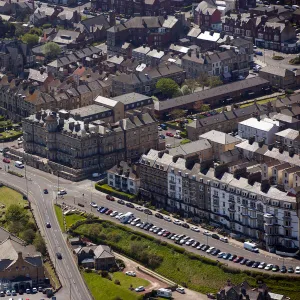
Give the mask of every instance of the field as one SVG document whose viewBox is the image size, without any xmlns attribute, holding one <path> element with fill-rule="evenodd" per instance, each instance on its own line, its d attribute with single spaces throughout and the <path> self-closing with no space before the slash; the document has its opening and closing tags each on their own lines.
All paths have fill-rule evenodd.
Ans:
<svg viewBox="0 0 300 300">
<path fill-rule="evenodd" d="M 154 270 L 158 273 L 172 280 L 179 284 L 203 293 L 212 292 L 217 292 L 221 287 L 225 286 L 228 279 L 235 283 L 240 283 L 245 280 L 255 287 L 257 279 L 263 280 L 272 292 L 283 294 L 294 300 L 299 299 L 300 285 L 297 279 L 286 279 L 282 276 L 273 276 L 267 274 L 261 275 L 254 272 L 249 273 L 230 271 L 217 265 L 209 260 L 190 253 L 184 252 L 167 245 L 167 243 L 147 238 L 140 234 L 136 233 L 125 227 L 116 225 L 109 222 L 104 221 L 100 223 L 90 224 L 83 224 L 74 230 L 75 233 L 88 237 L 96 243 L 105 243 L 111 246 L 117 252 L 122 253 Z"/>
<path fill-rule="evenodd" d="M 118 298 L 124 300 L 134 300 L 139 299 L 141 295 L 134 291 L 130 291 L 129 288 L 132 283 L 132 288 L 135 288 L 142 285 L 146 287 L 150 283 L 143 279 L 135 277 L 131 277 L 124 274 L 125 273 L 118 272 L 111 274 L 112 280 L 106 279 L 108 278 L 103 278 L 99 275 L 95 273 L 89 273 L 83 272 L 82 274 L 86 282 L 88 287 L 92 294 L 95 300 L 103 300 L 101 299 L 109 300 L 113 300 Z M 120 285 L 115 284 L 114 282 L 116 279 L 120 281 Z"/>
</svg>

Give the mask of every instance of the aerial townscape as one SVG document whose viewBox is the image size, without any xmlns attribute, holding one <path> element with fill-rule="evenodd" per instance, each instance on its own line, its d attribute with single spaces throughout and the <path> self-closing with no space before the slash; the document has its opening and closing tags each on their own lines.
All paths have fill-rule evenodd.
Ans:
<svg viewBox="0 0 300 300">
<path fill-rule="evenodd" d="M 300 300 L 300 0 L 34 0 L 0 0 L 0 298 L 7 300 L 206 300 Z"/>
</svg>

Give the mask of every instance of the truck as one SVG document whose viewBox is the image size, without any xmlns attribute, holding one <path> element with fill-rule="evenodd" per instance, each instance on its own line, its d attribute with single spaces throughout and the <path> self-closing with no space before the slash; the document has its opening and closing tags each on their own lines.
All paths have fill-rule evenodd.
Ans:
<svg viewBox="0 0 300 300">
<path fill-rule="evenodd" d="M 257 247 L 255 243 L 248 242 L 244 242 L 244 249 L 248 250 L 252 252 L 259 253 L 259 249 Z"/>
<path fill-rule="evenodd" d="M 157 290 L 157 296 L 159 297 L 168 298 L 172 298 L 172 291 L 169 289 L 161 288 Z"/>
<path fill-rule="evenodd" d="M 130 219 L 135 215 L 131 212 L 128 212 L 123 215 L 122 216 L 120 219 L 120 222 L 124 224 L 125 224 L 127 223 L 129 219 Z"/>
</svg>

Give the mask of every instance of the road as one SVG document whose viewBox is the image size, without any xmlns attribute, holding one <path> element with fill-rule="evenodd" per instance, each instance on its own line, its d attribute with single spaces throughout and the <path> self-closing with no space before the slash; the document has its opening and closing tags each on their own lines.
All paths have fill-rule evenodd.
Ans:
<svg viewBox="0 0 300 300">
<path fill-rule="evenodd" d="M 72 255 L 66 243 L 66 239 L 61 232 L 54 211 L 54 204 L 58 187 L 67 189 L 68 195 L 62 199 L 58 199 L 59 202 L 64 202 L 71 206 L 80 202 L 85 204 L 85 209 L 99 215 L 99 213 L 88 204 L 92 201 L 96 202 L 100 206 L 107 206 L 114 210 L 121 212 L 131 211 L 133 210 L 114 202 L 109 202 L 105 197 L 106 195 L 94 189 L 92 181 L 87 180 L 77 183 L 71 182 L 63 179 L 59 179 L 55 176 L 30 167 L 26 167 L 28 180 L 28 184 L 29 198 L 32 203 L 32 207 L 39 226 L 47 244 L 48 250 L 51 257 L 56 266 L 63 288 L 58 294 L 62 299 L 87 300 L 91 299 L 88 291 L 79 272 Z M 184 228 L 157 218 L 153 216 L 147 216 L 142 212 L 134 210 L 135 215 L 143 220 L 151 222 L 155 225 L 174 233 L 187 235 L 202 243 L 207 243 L 211 246 L 218 248 L 222 251 L 246 257 L 253 260 L 276 264 L 280 266 L 284 263 L 285 265 L 294 267 L 300 264 L 298 260 L 287 258 L 283 259 L 275 255 L 262 251 L 258 254 L 252 253 L 243 249 L 241 244 L 233 240 L 226 244 L 222 242 Z M 0 182 L 17 188 L 26 194 L 26 179 L 9 174 L 5 170 L 6 167 L 1 158 Z M 191 247 L 185 246 L 189 251 L 207 256 L 207 254 Z M 57 263 L 55 252 L 61 252 L 63 259 Z M 16 169 L 11 162 L 10 169 L 24 174 L 24 170 Z M 105 215 L 101 215 L 103 219 L 108 219 L 117 222 L 117 220 Z M 46 229 L 45 222 L 51 222 L 52 229 Z M 227 263 L 239 268 L 247 268 L 239 264 Z M 42 193 L 44 188 L 48 189 L 49 193 L 47 196 Z M 135 228 L 138 231 L 143 229 Z"/>
<path fill-rule="evenodd" d="M 57 187 L 55 184 L 57 182 L 57 178 L 51 175 L 32 168 L 27 168 L 27 176 L 33 180 L 28 181 L 29 198 L 32 204 L 33 211 L 42 234 L 45 239 L 49 253 L 55 265 L 58 274 L 64 288 L 58 293 L 58 300 L 66 300 L 70 299 L 75 300 L 88 300 L 92 299 L 78 270 L 77 266 L 69 249 L 56 219 L 53 203 L 56 195 Z M 4 165 L 1 159 L 0 166 L 4 169 L 0 170 L 0 182 L 15 187 L 26 194 L 26 180 L 10 174 L 6 173 Z M 57 262 L 55 254 L 56 252 L 61 252 L 63 259 Z M 46 229 L 45 224 L 46 222 L 50 222 L 53 227 L 50 229 Z M 44 187 L 49 190 L 49 194 L 44 196 L 43 192 Z M 24 170 L 20 171 L 18 168 L 18 172 L 24 174 Z M 11 168 L 13 171 L 15 167 L 11 164 Z M 67 183 L 67 182 L 62 180 L 62 182 Z M 70 185 L 67 186 L 70 190 Z"/>
</svg>

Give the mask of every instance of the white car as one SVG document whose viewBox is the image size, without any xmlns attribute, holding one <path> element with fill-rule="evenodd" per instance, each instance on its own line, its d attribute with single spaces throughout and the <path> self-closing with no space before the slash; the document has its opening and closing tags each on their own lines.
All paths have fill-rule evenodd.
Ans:
<svg viewBox="0 0 300 300">
<path fill-rule="evenodd" d="M 95 202 L 91 202 L 90 205 L 95 208 L 98 208 L 98 206 Z"/>
<path fill-rule="evenodd" d="M 163 229 L 163 231 L 162 229 L 159 233 L 158 231 L 158 236 L 161 236 L 167 231 Z"/>
<path fill-rule="evenodd" d="M 268 270 L 272 270 L 273 266 L 273 264 L 267 264 L 267 266 L 263 269 Z"/>
<path fill-rule="evenodd" d="M 7 290 L 6 293 L 7 296 L 11 296 L 11 294 L 10 290 Z"/>
<path fill-rule="evenodd" d="M 112 217 L 114 217 L 118 215 L 118 212 L 117 211 L 113 211 L 110 215 Z"/>
<path fill-rule="evenodd" d="M 150 230 L 148 231 L 152 232 L 158 227 L 156 226 L 152 226 Z"/>
<path fill-rule="evenodd" d="M 182 223 L 182 222 L 176 219 L 174 219 L 173 222 L 175 225 L 181 225 Z"/>
<path fill-rule="evenodd" d="M 195 240 L 193 239 L 188 240 L 185 244 L 185 245 L 189 246 L 195 242 Z"/>
<path fill-rule="evenodd" d="M 215 247 L 211 247 L 205 252 L 209 254 L 215 249 Z"/>
<path fill-rule="evenodd" d="M 205 230 L 203 233 L 203 235 L 210 236 L 212 235 L 209 231 Z"/>
<path fill-rule="evenodd" d="M 172 220 L 169 216 L 165 216 L 162 218 L 166 221 L 171 222 Z"/>
<path fill-rule="evenodd" d="M 191 230 L 196 232 L 200 232 L 200 229 L 198 227 L 194 226 L 193 227 L 192 225 Z"/>
<path fill-rule="evenodd" d="M 137 224 L 141 222 L 140 218 L 137 218 L 130 223 L 130 224 L 135 226 Z"/>
<path fill-rule="evenodd" d="M 66 190 L 62 189 L 63 190 L 58 191 L 58 195 L 63 195 L 67 194 Z"/>
<path fill-rule="evenodd" d="M 134 226 L 139 227 L 140 227 L 145 223 L 143 222 L 139 222 Z"/>
<path fill-rule="evenodd" d="M 139 206 L 135 207 L 135 209 L 139 211 L 143 211 L 145 209 L 143 207 Z"/>
<path fill-rule="evenodd" d="M 129 276 L 136 277 L 136 273 L 133 271 L 127 271 L 125 274 Z"/>
<path fill-rule="evenodd" d="M 136 288 L 135 289 L 136 292 L 140 292 L 145 291 L 145 288 L 142 286 L 140 286 Z"/>
<path fill-rule="evenodd" d="M 225 242 L 223 243 L 228 243 L 228 238 L 226 237 L 220 237 L 220 241 Z"/>
<path fill-rule="evenodd" d="M 182 294 L 185 294 L 185 292 L 184 288 L 180 287 L 176 288 L 176 291 Z"/>
<path fill-rule="evenodd" d="M 166 148 L 171 148 L 172 147 L 171 144 L 166 144 Z"/>
<path fill-rule="evenodd" d="M 266 265 L 266 263 L 265 262 L 261 262 L 259 266 L 258 265 L 258 269 L 264 269 Z"/>
<path fill-rule="evenodd" d="M 123 215 L 123 213 L 118 213 L 115 217 L 116 219 L 120 219 Z"/>
<path fill-rule="evenodd" d="M 34 294 L 38 292 L 37 288 L 33 288 L 32 291 L 33 295 Z"/>
<path fill-rule="evenodd" d="M 295 271 L 296 274 L 300 274 L 300 267 L 298 266 L 296 266 Z"/>
</svg>

